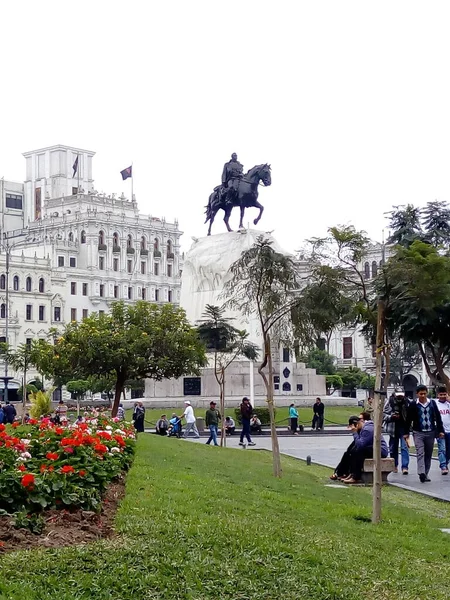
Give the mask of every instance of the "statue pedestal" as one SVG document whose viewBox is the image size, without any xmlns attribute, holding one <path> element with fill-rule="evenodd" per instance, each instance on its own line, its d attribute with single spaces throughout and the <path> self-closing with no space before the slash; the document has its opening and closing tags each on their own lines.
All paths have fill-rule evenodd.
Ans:
<svg viewBox="0 0 450 600">
<path fill-rule="evenodd" d="M 241 257 L 242 253 L 251 247 L 260 234 L 273 241 L 273 249 L 287 254 L 270 234 L 256 230 L 243 230 L 236 232 L 229 232 L 203 237 L 194 242 L 184 259 L 182 278 L 180 304 L 185 310 L 190 321 L 194 325 L 200 320 L 207 304 L 219 306 L 223 305 L 225 301 L 221 296 L 225 284 L 230 278 L 229 269 L 232 264 Z M 246 330 L 249 334 L 249 339 L 260 347 L 261 343 L 258 318 L 247 318 L 228 309 L 225 316 L 234 319 L 233 325 Z"/>
</svg>

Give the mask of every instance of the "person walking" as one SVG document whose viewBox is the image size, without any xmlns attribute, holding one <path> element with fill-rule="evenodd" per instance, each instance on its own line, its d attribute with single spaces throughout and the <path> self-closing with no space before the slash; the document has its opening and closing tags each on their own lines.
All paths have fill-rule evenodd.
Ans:
<svg viewBox="0 0 450 600">
<path fill-rule="evenodd" d="M 291 433 L 298 435 L 298 419 L 299 417 L 297 409 L 296 410 L 295 406 L 293 402 L 289 407 L 289 413 L 290 425 Z"/>
<path fill-rule="evenodd" d="M 221 414 L 216 408 L 216 402 L 212 401 L 210 403 L 210 408 L 206 411 L 205 418 L 205 423 L 207 427 L 209 427 L 210 432 L 210 436 L 205 444 L 209 445 L 213 440 L 214 445 L 217 446 L 219 445 L 217 441 L 218 429 L 218 425 L 221 418 Z"/>
<path fill-rule="evenodd" d="M 313 406 L 313 412 L 312 429 L 320 430 L 323 429 L 324 417 L 324 405 L 318 396 L 314 405 Z"/>
<path fill-rule="evenodd" d="M 145 409 L 145 408 L 142 402 L 137 402 L 135 406 L 133 415 L 134 425 L 136 432 L 144 432 Z"/>
<path fill-rule="evenodd" d="M 250 422 L 253 412 L 253 408 L 248 398 L 244 397 L 240 406 L 241 417 L 242 423 L 242 428 L 239 445 L 244 446 L 244 437 L 246 438 L 249 446 L 257 445 L 252 441 L 250 434 Z"/>
<path fill-rule="evenodd" d="M 439 437 L 437 438 L 439 463 L 442 475 L 448 475 L 449 472 L 448 467 L 450 460 L 450 403 L 446 387 L 443 386 L 438 388 L 438 400 L 437 405 L 442 419 L 444 430 L 444 438 Z"/>
<path fill-rule="evenodd" d="M 406 426 L 406 432 L 403 438 L 407 441 L 409 437 L 409 432 L 412 427 L 417 459 L 417 470 L 419 478 L 422 483 L 431 481 L 428 476 L 431 466 L 431 462 L 434 445 L 434 441 L 437 437 L 444 438 L 445 434 L 441 416 L 439 409 L 435 401 L 427 397 L 427 388 L 424 384 L 417 387 L 417 400 L 410 403 L 407 413 Z"/>
<path fill-rule="evenodd" d="M 200 438 L 198 430 L 196 424 L 196 420 L 193 409 L 191 405 L 190 401 L 185 401 L 185 410 L 182 416 L 185 418 L 186 424 L 185 433 L 184 431 L 183 439 L 187 439 L 188 435 L 192 431 L 196 440 Z"/>
<path fill-rule="evenodd" d="M 395 459 L 395 472 L 398 472 L 398 460 L 399 442 L 401 449 L 401 470 L 404 475 L 408 475 L 409 463 L 409 449 L 404 436 L 408 431 L 406 428 L 406 422 L 408 407 L 408 400 L 402 391 L 393 393 L 385 404 L 383 411 L 383 422 L 385 431 L 389 436 L 389 445 L 390 457 Z"/>
</svg>

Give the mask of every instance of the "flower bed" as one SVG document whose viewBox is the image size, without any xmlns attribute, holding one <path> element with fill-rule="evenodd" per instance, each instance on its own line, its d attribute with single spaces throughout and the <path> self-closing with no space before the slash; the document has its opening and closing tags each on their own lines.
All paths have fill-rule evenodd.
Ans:
<svg viewBox="0 0 450 600">
<path fill-rule="evenodd" d="M 0 426 L 0 510 L 7 513 L 15 513 L 18 526 L 24 519 L 31 528 L 43 510 L 63 508 L 68 509 L 76 508 L 100 512 L 102 495 L 110 482 L 116 479 L 131 464 L 135 447 L 135 430 L 130 424 L 118 423 L 100 417 L 69 427 L 56 426 L 49 422 L 30 421 L 27 425 Z"/>
</svg>

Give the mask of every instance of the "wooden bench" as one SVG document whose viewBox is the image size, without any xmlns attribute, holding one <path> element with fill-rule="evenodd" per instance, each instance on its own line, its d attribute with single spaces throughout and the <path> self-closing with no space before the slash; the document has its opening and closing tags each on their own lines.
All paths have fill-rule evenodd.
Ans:
<svg viewBox="0 0 450 600">
<path fill-rule="evenodd" d="M 366 484 L 373 484 L 374 459 L 365 459 L 364 464 L 362 475 L 362 481 Z M 381 458 L 382 483 L 387 483 L 387 478 L 389 474 L 394 471 L 395 467 L 395 462 L 393 458 Z"/>
</svg>

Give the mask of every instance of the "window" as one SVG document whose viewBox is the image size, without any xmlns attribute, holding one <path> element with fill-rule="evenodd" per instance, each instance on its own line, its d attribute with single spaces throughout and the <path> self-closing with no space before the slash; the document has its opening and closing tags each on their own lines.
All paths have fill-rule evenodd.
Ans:
<svg viewBox="0 0 450 600">
<path fill-rule="evenodd" d="M 60 322 L 61 320 L 61 308 L 59 307 L 54 307 L 54 321 L 56 322 Z"/>
<path fill-rule="evenodd" d="M 172 265 L 170 264 L 168 264 L 167 267 L 167 273 L 168 277 L 172 277 L 173 269 Z"/>
<path fill-rule="evenodd" d="M 69 262 L 70 267 L 75 268 L 76 266 L 76 258 L 74 257 L 70 257 Z"/>
<path fill-rule="evenodd" d="M 26 290 L 27 292 L 31 292 L 32 288 L 32 282 L 31 277 L 27 277 L 26 280 Z"/>
<path fill-rule="evenodd" d="M 133 261 L 129 260 L 127 262 L 127 271 L 128 273 L 132 273 L 132 262 Z"/>
<path fill-rule="evenodd" d="M 159 242 L 158 238 L 155 238 L 154 241 L 154 251 L 159 251 Z"/>
<path fill-rule="evenodd" d="M 82 319 L 86 319 L 88 316 L 88 309 L 83 309 L 82 312 Z"/>
<path fill-rule="evenodd" d="M 40 278 L 39 281 L 38 288 L 39 286 L 39 291 L 40 293 L 44 293 L 45 289 L 45 283 L 43 278 Z"/>
<path fill-rule="evenodd" d="M 168 293 L 168 302 L 172 302 L 172 290 L 169 290 Z"/>
<path fill-rule="evenodd" d="M 370 266 L 368 262 L 366 262 L 364 266 L 364 279 L 366 279 L 366 280 L 370 279 Z"/>
<path fill-rule="evenodd" d="M 105 235 L 103 231 L 101 231 L 103 230 L 99 231 L 98 244 L 103 246 L 105 243 Z"/>
<path fill-rule="evenodd" d="M 81 244 L 85 244 L 86 242 L 86 232 L 83 230 L 81 233 L 80 238 Z"/>
<path fill-rule="evenodd" d="M 156 289 L 155 292 L 155 301 L 158 302 L 159 300 L 159 289 Z"/>
<path fill-rule="evenodd" d="M 146 239 L 143 235 L 141 238 L 140 246 L 141 250 L 146 250 Z"/>
<path fill-rule="evenodd" d="M 99 291 L 100 297 L 104 297 L 104 286 L 105 288 L 104 284 L 100 284 L 99 289 Z"/>
<path fill-rule="evenodd" d="M 5 290 L 6 288 L 6 277 L 3 273 L 0 277 L 0 289 Z"/>
<path fill-rule="evenodd" d="M 128 287 L 128 299 L 131 300 L 132 298 L 132 287 Z"/>
<path fill-rule="evenodd" d="M 27 347 L 30 347 L 32 344 L 32 338 L 26 338 L 26 343 Z"/>
<path fill-rule="evenodd" d="M 10 208 L 15 209 L 22 210 L 23 206 L 23 199 L 22 195 L 7 193 L 6 194 L 6 208 Z"/>
<path fill-rule="evenodd" d="M 76 308 L 72 308 L 71 311 L 71 321 L 73 322 L 77 320 L 77 310 Z"/>
<path fill-rule="evenodd" d="M 114 271 L 118 271 L 119 267 L 119 260 L 116 258 L 114 258 L 113 261 L 113 269 Z"/>
<path fill-rule="evenodd" d="M 2 303 L 0 307 L 0 318 L 6 318 L 6 304 Z"/>
<path fill-rule="evenodd" d="M 39 307 L 39 321 L 44 321 L 45 319 L 45 306 L 41 305 Z"/>
<path fill-rule="evenodd" d="M 146 289 L 144 288 L 142 288 L 141 296 L 142 300 L 146 300 Z"/>
<path fill-rule="evenodd" d="M 372 278 L 375 278 L 377 275 L 378 270 L 378 266 L 376 261 L 373 261 L 372 264 Z"/>
<path fill-rule="evenodd" d="M 71 282 L 71 295 L 76 295 L 77 291 L 77 289 L 76 291 L 77 286 L 76 282 Z"/>
<path fill-rule="evenodd" d="M 88 294 L 88 285 L 87 283 L 83 283 L 82 286 L 82 294 L 83 296 L 87 296 Z"/>
<path fill-rule="evenodd" d="M 133 244 L 132 243 L 132 237 L 130 233 L 127 237 L 127 248 L 132 248 Z"/>
<path fill-rule="evenodd" d="M 74 237 L 72 232 L 69 232 L 68 236 L 68 240 L 69 242 L 73 242 Z"/>
<path fill-rule="evenodd" d="M 99 258 L 99 268 L 100 270 L 104 270 L 105 260 L 106 259 L 102 256 L 100 257 Z"/>
<path fill-rule="evenodd" d="M 154 275 L 157 276 L 159 275 L 159 263 L 154 263 Z"/>
<path fill-rule="evenodd" d="M 113 246 L 118 247 L 119 245 L 119 235 L 116 231 L 113 235 Z"/>
<path fill-rule="evenodd" d="M 289 363 L 290 361 L 290 352 L 289 348 L 283 348 L 283 360 L 282 358 L 283 363 Z"/>
<path fill-rule="evenodd" d="M 32 318 L 32 306 L 31 304 L 27 304 L 26 307 L 26 320 L 31 320 Z"/>
<path fill-rule="evenodd" d="M 64 256 L 58 256 L 58 267 L 64 267 L 65 262 L 64 260 Z"/>
<path fill-rule="evenodd" d="M 18 276 L 14 276 L 13 281 L 13 287 L 14 291 L 18 291 L 19 289 L 19 278 Z"/>
<path fill-rule="evenodd" d="M 114 288 L 114 298 L 119 298 L 119 286 L 115 285 Z"/>
<path fill-rule="evenodd" d="M 146 272 L 146 264 L 145 262 L 141 262 L 141 274 L 145 274 Z"/>
<path fill-rule="evenodd" d="M 174 257 L 173 252 L 173 245 L 171 240 L 170 239 L 167 243 L 167 256 L 168 258 L 172 258 Z"/>
<path fill-rule="evenodd" d="M 343 340 L 343 358 L 346 359 L 351 359 L 353 356 L 353 342 L 352 337 L 344 337 Z"/>
</svg>

